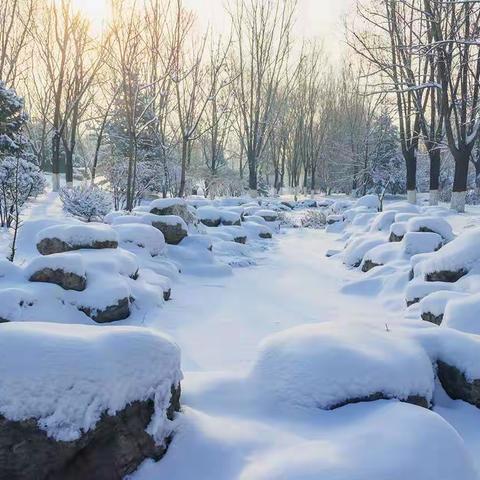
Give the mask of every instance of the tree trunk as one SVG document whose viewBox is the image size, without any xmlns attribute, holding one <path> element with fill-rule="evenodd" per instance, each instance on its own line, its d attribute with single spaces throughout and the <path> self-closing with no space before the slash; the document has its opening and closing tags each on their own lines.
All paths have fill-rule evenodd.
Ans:
<svg viewBox="0 0 480 480">
<path fill-rule="evenodd" d="M 470 152 L 459 151 L 455 157 L 455 168 L 454 179 L 451 203 L 451 209 L 460 213 L 465 211 L 465 203 L 468 175 L 468 171 Z"/>
<path fill-rule="evenodd" d="M 440 170 L 441 162 L 441 150 L 437 149 L 429 150 L 430 166 L 430 181 L 429 204 L 432 206 L 438 205 L 439 189 Z"/>
<path fill-rule="evenodd" d="M 182 142 L 182 147 L 181 152 L 182 156 L 181 161 L 181 174 L 180 185 L 178 195 L 180 197 L 184 197 L 185 195 L 186 179 L 186 171 L 188 152 L 188 140 L 184 138 Z"/>
<path fill-rule="evenodd" d="M 257 168 L 257 164 L 256 157 L 253 151 L 248 151 L 247 153 L 249 169 L 249 187 L 251 194 L 254 190 L 255 196 L 257 195 L 258 187 Z"/>
<path fill-rule="evenodd" d="M 409 203 L 416 204 L 416 176 L 417 166 L 416 149 L 411 148 L 408 152 L 404 152 L 404 157 L 406 164 L 407 180 L 406 178 L 407 199 Z"/>
</svg>

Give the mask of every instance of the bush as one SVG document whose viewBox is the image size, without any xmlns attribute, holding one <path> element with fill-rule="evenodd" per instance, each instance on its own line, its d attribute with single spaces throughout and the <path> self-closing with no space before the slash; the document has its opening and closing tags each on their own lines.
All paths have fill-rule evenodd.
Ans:
<svg viewBox="0 0 480 480">
<path fill-rule="evenodd" d="M 65 186 L 60 192 L 60 197 L 63 204 L 63 210 L 67 213 L 73 216 L 79 217 L 88 222 L 96 219 L 101 220 L 112 208 L 112 203 L 110 195 L 105 191 L 95 186 L 87 185 L 82 185 L 69 188 Z"/>
<path fill-rule="evenodd" d="M 325 214 L 321 211 L 315 210 L 307 210 L 301 220 L 301 225 L 305 228 L 320 229 L 325 227 L 326 222 L 326 218 Z"/>
</svg>

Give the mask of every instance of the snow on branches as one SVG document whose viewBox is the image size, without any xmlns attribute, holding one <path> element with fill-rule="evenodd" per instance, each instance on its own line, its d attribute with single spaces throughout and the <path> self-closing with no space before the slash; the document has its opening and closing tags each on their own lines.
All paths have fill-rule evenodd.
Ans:
<svg viewBox="0 0 480 480">
<path fill-rule="evenodd" d="M 67 186 L 60 191 L 60 197 L 63 204 L 63 210 L 67 213 L 73 216 L 78 217 L 88 222 L 96 219 L 101 220 L 112 208 L 112 201 L 109 193 L 95 186 L 89 185 L 81 185 L 69 188 Z"/>
</svg>

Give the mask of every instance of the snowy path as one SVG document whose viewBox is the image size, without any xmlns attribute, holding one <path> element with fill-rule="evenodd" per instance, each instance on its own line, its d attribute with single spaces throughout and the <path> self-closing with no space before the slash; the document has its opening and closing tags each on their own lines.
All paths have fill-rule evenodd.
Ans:
<svg viewBox="0 0 480 480">
<path fill-rule="evenodd" d="M 180 283 L 174 285 L 172 302 L 167 305 L 157 326 L 173 336 L 182 349 L 184 372 L 194 371 L 245 370 L 254 358 L 259 342 L 268 335 L 296 325 L 332 320 L 339 318 L 363 318 L 365 314 L 377 316 L 382 321 L 393 314 L 380 308 L 375 300 L 365 296 L 342 295 L 339 290 L 348 281 L 358 276 L 359 272 L 349 271 L 341 264 L 325 257 L 326 250 L 335 246 L 335 236 L 318 230 L 291 230 L 277 237 L 275 247 L 264 253 L 257 266 L 234 270 L 233 277 L 205 278 L 183 276 Z"/>
<path fill-rule="evenodd" d="M 161 478 L 174 478 L 178 480 L 248 480 L 249 474 L 245 474 L 252 462 L 262 464 L 264 456 L 273 451 L 286 456 L 293 445 L 293 459 L 299 453 L 294 450 L 300 445 L 321 441 L 326 447 L 343 435 L 356 435 L 357 429 L 372 428 L 385 423 L 381 416 L 391 406 L 391 402 L 370 402 L 347 406 L 332 412 L 262 404 L 262 400 L 243 378 L 254 359 L 260 342 L 267 336 L 295 325 L 339 319 L 370 319 L 384 323 L 404 318 L 402 308 L 391 308 L 394 303 L 368 295 L 349 295 L 342 293 L 342 287 L 363 274 L 346 268 L 341 263 L 325 257 L 326 250 L 337 246 L 334 235 L 314 230 L 294 230 L 276 237 L 275 246 L 263 254 L 258 266 L 235 270 L 233 276 L 214 279 L 184 276 L 174 287 L 175 300 L 169 303 L 155 325 L 173 336 L 182 349 L 184 378 L 182 386 L 183 412 L 180 417 L 177 433 L 166 457 L 158 464 L 148 461 L 134 475 L 134 480 L 157 480 Z M 478 412 L 471 406 L 442 397 L 439 408 L 467 440 L 472 453 L 478 452 L 477 435 L 470 425 L 473 418 L 480 420 Z M 380 450 L 381 443 L 371 451 Z M 399 296 L 397 305 L 404 304 Z M 355 459 L 366 464 L 367 459 Z M 401 430 L 403 425 L 392 427 Z"/>
</svg>

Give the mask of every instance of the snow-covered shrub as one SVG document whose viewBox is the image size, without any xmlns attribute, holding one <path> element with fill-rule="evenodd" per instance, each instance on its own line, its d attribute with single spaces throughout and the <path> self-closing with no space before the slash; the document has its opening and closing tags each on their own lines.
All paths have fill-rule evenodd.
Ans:
<svg viewBox="0 0 480 480">
<path fill-rule="evenodd" d="M 467 191 L 466 200 L 466 204 L 472 205 L 476 205 L 480 204 L 480 194 L 477 190 L 471 189 Z"/>
<path fill-rule="evenodd" d="M 112 203 L 110 195 L 105 191 L 95 186 L 89 185 L 81 185 L 70 188 L 66 187 L 60 191 L 60 197 L 62 201 L 64 211 L 72 216 L 79 217 L 88 222 L 95 220 L 101 220 L 112 209 Z"/>
<path fill-rule="evenodd" d="M 321 211 L 315 210 L 307 210 L 301 219 L 301 226 L 305 228 L 320 229 L 325 227 L 326 222 L 326 218 L 325 214 Z"/>
<path fill-rule="evenodd" d="M 27 159 L 20 157 L 7 156 L 0 161 L 0 226 L 5 226 L 10 227 L 16 216 L 17 212 L 29 198 L 39 195 L 44 189 L 46 184 L 44 175 L 36 165 Z"/>
<path fill-rule="evenodd" d="M 135 190 L 133 194 L 133 201 L 134 205 L 139 205 L 142 199 L 150 194 L 162 191 L 164 178 L 161 168 L 155 162 L 149 161 L 142 161 L 137 163 L 135 178 Z M 125 209 L 127 204 L 128 160 L 121 159 L 109 162 L 105 170 L 105 176 L 107 180 L 109 189 L 112 195 L 115 210 Z"/>
</svg>

